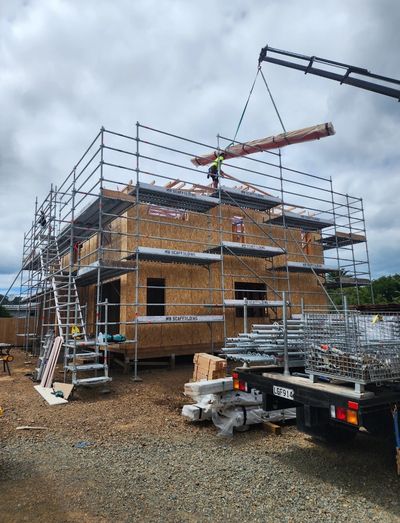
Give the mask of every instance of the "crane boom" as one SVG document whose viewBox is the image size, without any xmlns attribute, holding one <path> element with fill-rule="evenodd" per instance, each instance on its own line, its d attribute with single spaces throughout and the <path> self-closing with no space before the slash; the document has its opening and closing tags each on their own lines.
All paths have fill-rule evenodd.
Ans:
<svg viewBox="0 0 400 523">
<path fill-rule="evenodd" d="M 302 71 L 306 74 L 311 74 L 323 77 L 366 90 L 374 92 L 400 100 L 400 84 L 400 80 L 395 79 L 375 74 L 370 72 L 366 69 L 337 62 L 313 56 L 308 56 L 273 48 L 268 46 L 261 49 L 259 60 L 259 66 L 263 62 L 269 62 L 278 65 Z M 296 59 L 297 61 L 284 60 L 270 55 L 281 55 Z M 318 67 L 314 67 L 314 63 L 329 67 L 329 69 L 323 69 Z M 344 70 L 343 74 L 337 70 Z M 349 76 L 354 74 L 358 76 Z"/>
</svg>

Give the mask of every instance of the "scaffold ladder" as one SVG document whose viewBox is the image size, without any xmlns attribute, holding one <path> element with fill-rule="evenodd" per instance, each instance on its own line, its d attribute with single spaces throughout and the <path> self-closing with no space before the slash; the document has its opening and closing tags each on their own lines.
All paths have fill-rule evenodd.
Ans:
<svg viewBox="0 0 400 523">
<path fill-rule="evenodd" d="M 43 279 L 50 279 L 54 302 L 54 310 L 60 337 L 64 338 L 64 382 L 66 378 L 67 372 L 71 372 L 73 385 L 94 385 L 110 381 L 108 374 L 108 369 L 106 353 L 101 354 L 96 341 L 90 342 L 88 340 L 85 323 L 74 276 L 70 273 L 63 272 L 62 261 L 56 240 L 39 251 Z M 81 372 L 88 373 L 96 374 L 90 377 L 81 377 Z M 99 363 L 100 357 L 104 357 L 104 363 Z M 82 347 L 81 352 L 76 351 Z M 101 370 L 101 376 L 97 375 Z"/>
</svg>

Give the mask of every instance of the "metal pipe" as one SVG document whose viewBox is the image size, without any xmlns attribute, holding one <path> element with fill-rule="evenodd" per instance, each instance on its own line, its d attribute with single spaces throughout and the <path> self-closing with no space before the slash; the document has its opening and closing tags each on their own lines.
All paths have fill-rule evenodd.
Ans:
<svg viewBox="0 0 400 523">
<path fill-rule="evenodd" d="M 287 326 L 288 328 L 287 319 L 287 311 L 286 292 L 284 291 L 282 292 L 283 308 L 283 326 L 284 332 L 283 330 L 284 338 L 284 375 L 286 376 L 290 375 L 289 366 L 288 342 L 287 333 Z"/>
<path fill-rule="evenodd" d="M 244 332 L 246 335 L 247 331 L 247 325 L 248 311 L 247 298 L 244 298 L 243 311 L 243 324 Z"/>
</svg>

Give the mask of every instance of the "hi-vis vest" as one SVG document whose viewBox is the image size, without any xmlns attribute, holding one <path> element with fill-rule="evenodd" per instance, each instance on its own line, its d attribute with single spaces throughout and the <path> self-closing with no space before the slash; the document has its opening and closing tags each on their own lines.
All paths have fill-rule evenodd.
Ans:
<svg viewBox="0 0 400 523">
<path fill-rule="evenodd" d="M 221 155 L 220 155 L 212 162 L 211 166 L 214 167 L 216 167 L 219 171 L 221 166 L 221 165 L 224 159 L 225 158 Z"/>
</svg>

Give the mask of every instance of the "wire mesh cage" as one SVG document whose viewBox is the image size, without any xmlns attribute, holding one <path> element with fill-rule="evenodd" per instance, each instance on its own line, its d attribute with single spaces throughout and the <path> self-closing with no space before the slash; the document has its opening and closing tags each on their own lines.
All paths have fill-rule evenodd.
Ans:
<svg viewBox="0 0 400 523">
<path fill-rule="evenodd" d="M 368 314 L 355 311 L 345 311 L 341 313 L 305 313 L 304 318 L 305 364 L 307 372 L 324 376 L 362 384 L 390 381 L 400 379 L 400 316 L 396 314 Z"/>
</svg>

